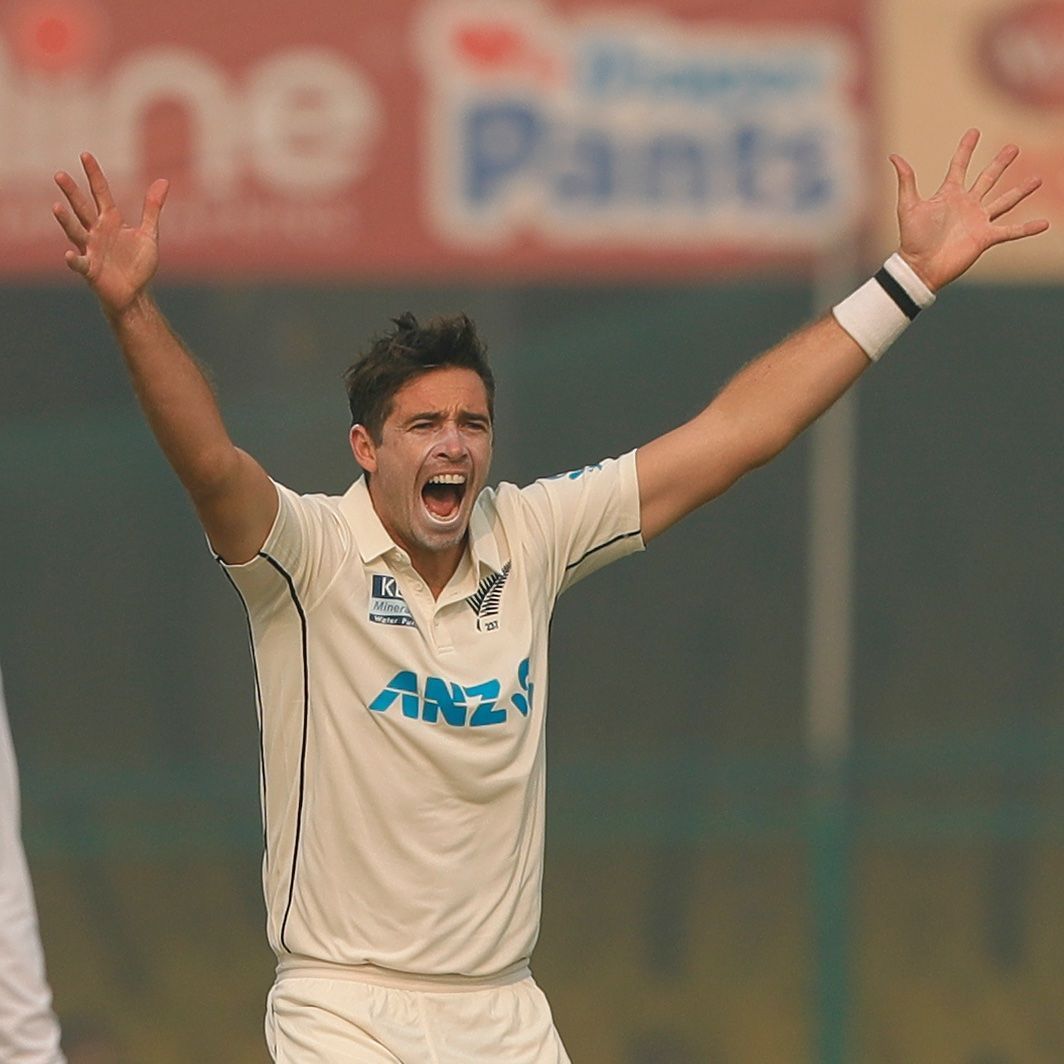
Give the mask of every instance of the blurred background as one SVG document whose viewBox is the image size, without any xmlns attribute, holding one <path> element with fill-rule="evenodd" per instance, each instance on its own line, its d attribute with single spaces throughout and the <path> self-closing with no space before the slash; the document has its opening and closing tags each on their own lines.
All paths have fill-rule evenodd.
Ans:
<svg viewBox="0 0 1064 1064">
<path fill-rule="evenodd" d="M 554 626 L 545 919 L 534 966 L 576 1064 L 1033 1064 L 1064 1061 L 1064 723 L 1061 346 L 1064 329 L 1064 2 L 1060 0 L 645 0 L 414 0 L 237 4 L 135 0 L 5 0 L 0 11 L 0 650 L 24 794 L 24 827 L 53 987 L 72 1062 L 265 1062 L 261 1017 L 273 967 L 263 933 L 254 698 L 244 616 L 138 413 L 113 343 L 91 295 L 64 267 L 50 174 L 93 149 L 133 218 L 151 178 L 171 177 L 156 295 L 170 319 L 213 376 L 233 437 L 297 490 L 343 492 L 353 475 L 341 372 L 393 314 L 469 311 L 489 344 L 499 382 L 496 477 L 520 483 L 628 450 L 694 414 L 741 364 L 855 287 L 895 246 L 891 150 L 911 160 L 928 195 L 967 126 L 984 130 L 977 166 L 1010 140 L 1024 149 L 1007 182 L 1041 172 L 1047 184 L 1021 216 L 1049 216 L 1057 227 L 1029 244 L 996 249 L 929 311 L 829 417 L 776 461 L 637 556 L 595 576 L 562 600 Z"/>
</svg>

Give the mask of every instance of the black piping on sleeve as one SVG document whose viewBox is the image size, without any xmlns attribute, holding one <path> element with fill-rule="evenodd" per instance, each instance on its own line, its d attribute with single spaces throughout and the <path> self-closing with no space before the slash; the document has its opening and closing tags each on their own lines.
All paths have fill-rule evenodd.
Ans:
<svg viewBox="0 0 1064 1064">
<path fill-rule="evenodd" d="M 631 532 L 619 534 L 608 541 L 592 548 L 587 551 L 578 559 L 570 563 L 565 568 L 566 573 L 583 563 L 590 556 L 618 542 L 641 534 L 641 528 Z"/>
<path fill-rule="evenodd" d="M 246 617 L 254 680 L 258 728 L 262 819 L 263 847 L 265 866 L 269 869 L 270 859 L 268 836 L 268 830 L 266 794 L 266 771 L 264 741 L 264 711 L 261 692 L 261 685 L 250 612 L 245 598 L 219 557 L 215 556 L 225 576 L 238 595 Z"/>
<path fill-rule="evenodd" d="M 293 603 L 300 619 L 301 631 L 303 707 L 302 732 L 299 771 L 298 798 L 290 880 L 287 901 L 280 929 L 280 946 L 291 953 L 286 941 L 287 924 L 293 902 L 302 826 L 306 780 L 306 768 L 309 720 L 309 686 L 308 631 L 307 617 L 298 595 L 291 575 L 274 559 L 264 552 L 259 552 L 259 556 L 265 559 L 285 580 Z"/>
</svg>

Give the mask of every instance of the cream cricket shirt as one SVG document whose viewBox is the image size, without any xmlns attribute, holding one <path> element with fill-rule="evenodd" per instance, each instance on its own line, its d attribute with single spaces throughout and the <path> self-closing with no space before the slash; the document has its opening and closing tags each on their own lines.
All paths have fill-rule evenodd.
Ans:
<svg viewBox="0 0 1064 1064">
<path fill-rule="evenodd" d="M 249 613 L 261 729 L 265 851 L 264 875 L 269 941 L 277 954 L 343 965 L 369 964 L 418 975 L 492 976 L 527 961 L 538 933 L 544 832 L 545 734 L 549 623 L 558 594 L 598 567 L 642 548 L 634 451 L 622 457 L 519 489 L 509 483 L 482 492 L 470 519 L 470 550 L 437 601 L 382 526 L 361 478 L 342 497 L 300 496 L 279 485 L 279 515 L 258 557 L 243 565 L 226 567 Z"/>
<path fill-rule="evenodd" d="M 51 1008 L 51 992 L 47 982 L 31 882 L 22 843 L 20 825 L 20 797 L 17 766 L 0 680 L 0 1060 L 6 1064 L 63 1064 L 58 1022 Z"/>
</svg>

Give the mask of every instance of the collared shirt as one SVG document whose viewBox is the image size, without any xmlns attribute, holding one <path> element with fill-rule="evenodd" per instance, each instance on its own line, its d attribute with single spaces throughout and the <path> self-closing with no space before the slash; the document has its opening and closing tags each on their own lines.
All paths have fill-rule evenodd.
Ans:
<svg viewBox="0 0 1064 1064">
<path fill-rule="evenodd" d="M 331 964 L 365 965 L 424 975 L 490 976 L 527 961 L 538 933 L 543 842 L 548 627 L 558 594 L 609 561 L 642 548 L 635 457 L 633 453 L 519 489 L 509 484 L 482 491 L 471 514 L 468 548 L 455 574 L 436 600 L 380 522 L 362 478 L 341 497 L 300 496 L 279 485 L 278 518 L 257 558 L 226 569 L 248 608 L 261 733 L 265 889 L 270 943 L 282 960 L 291 955 Z"/>
</svg>

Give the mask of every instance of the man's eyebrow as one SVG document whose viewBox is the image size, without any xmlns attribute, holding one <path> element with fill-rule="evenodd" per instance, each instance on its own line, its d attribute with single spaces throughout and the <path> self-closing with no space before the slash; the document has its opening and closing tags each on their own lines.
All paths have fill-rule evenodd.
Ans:
<svg viewBox="0 0 1064 1064">
<path fill-rule="evenodd" d="M 422 420 L 438 423 L 448 417 L 445 412 L 437 410 L 429 410 L 411 414 L 404 420 L 403 425 L 409 425 Z M 461 409 L 457 415 L 457 419 L 464 422 L 474 422 L 490 424 L 490 416 L 486 413 Z"/>
<path fill-rule="evenodd" d="M 437 422 L 443 419 L 445 415 L 441 411 L 435 410 L 419 412 L 410 415 L 405 419 L 404 424 L 411 424 L 416 421 L 425 420 Z"/>
</svg>

